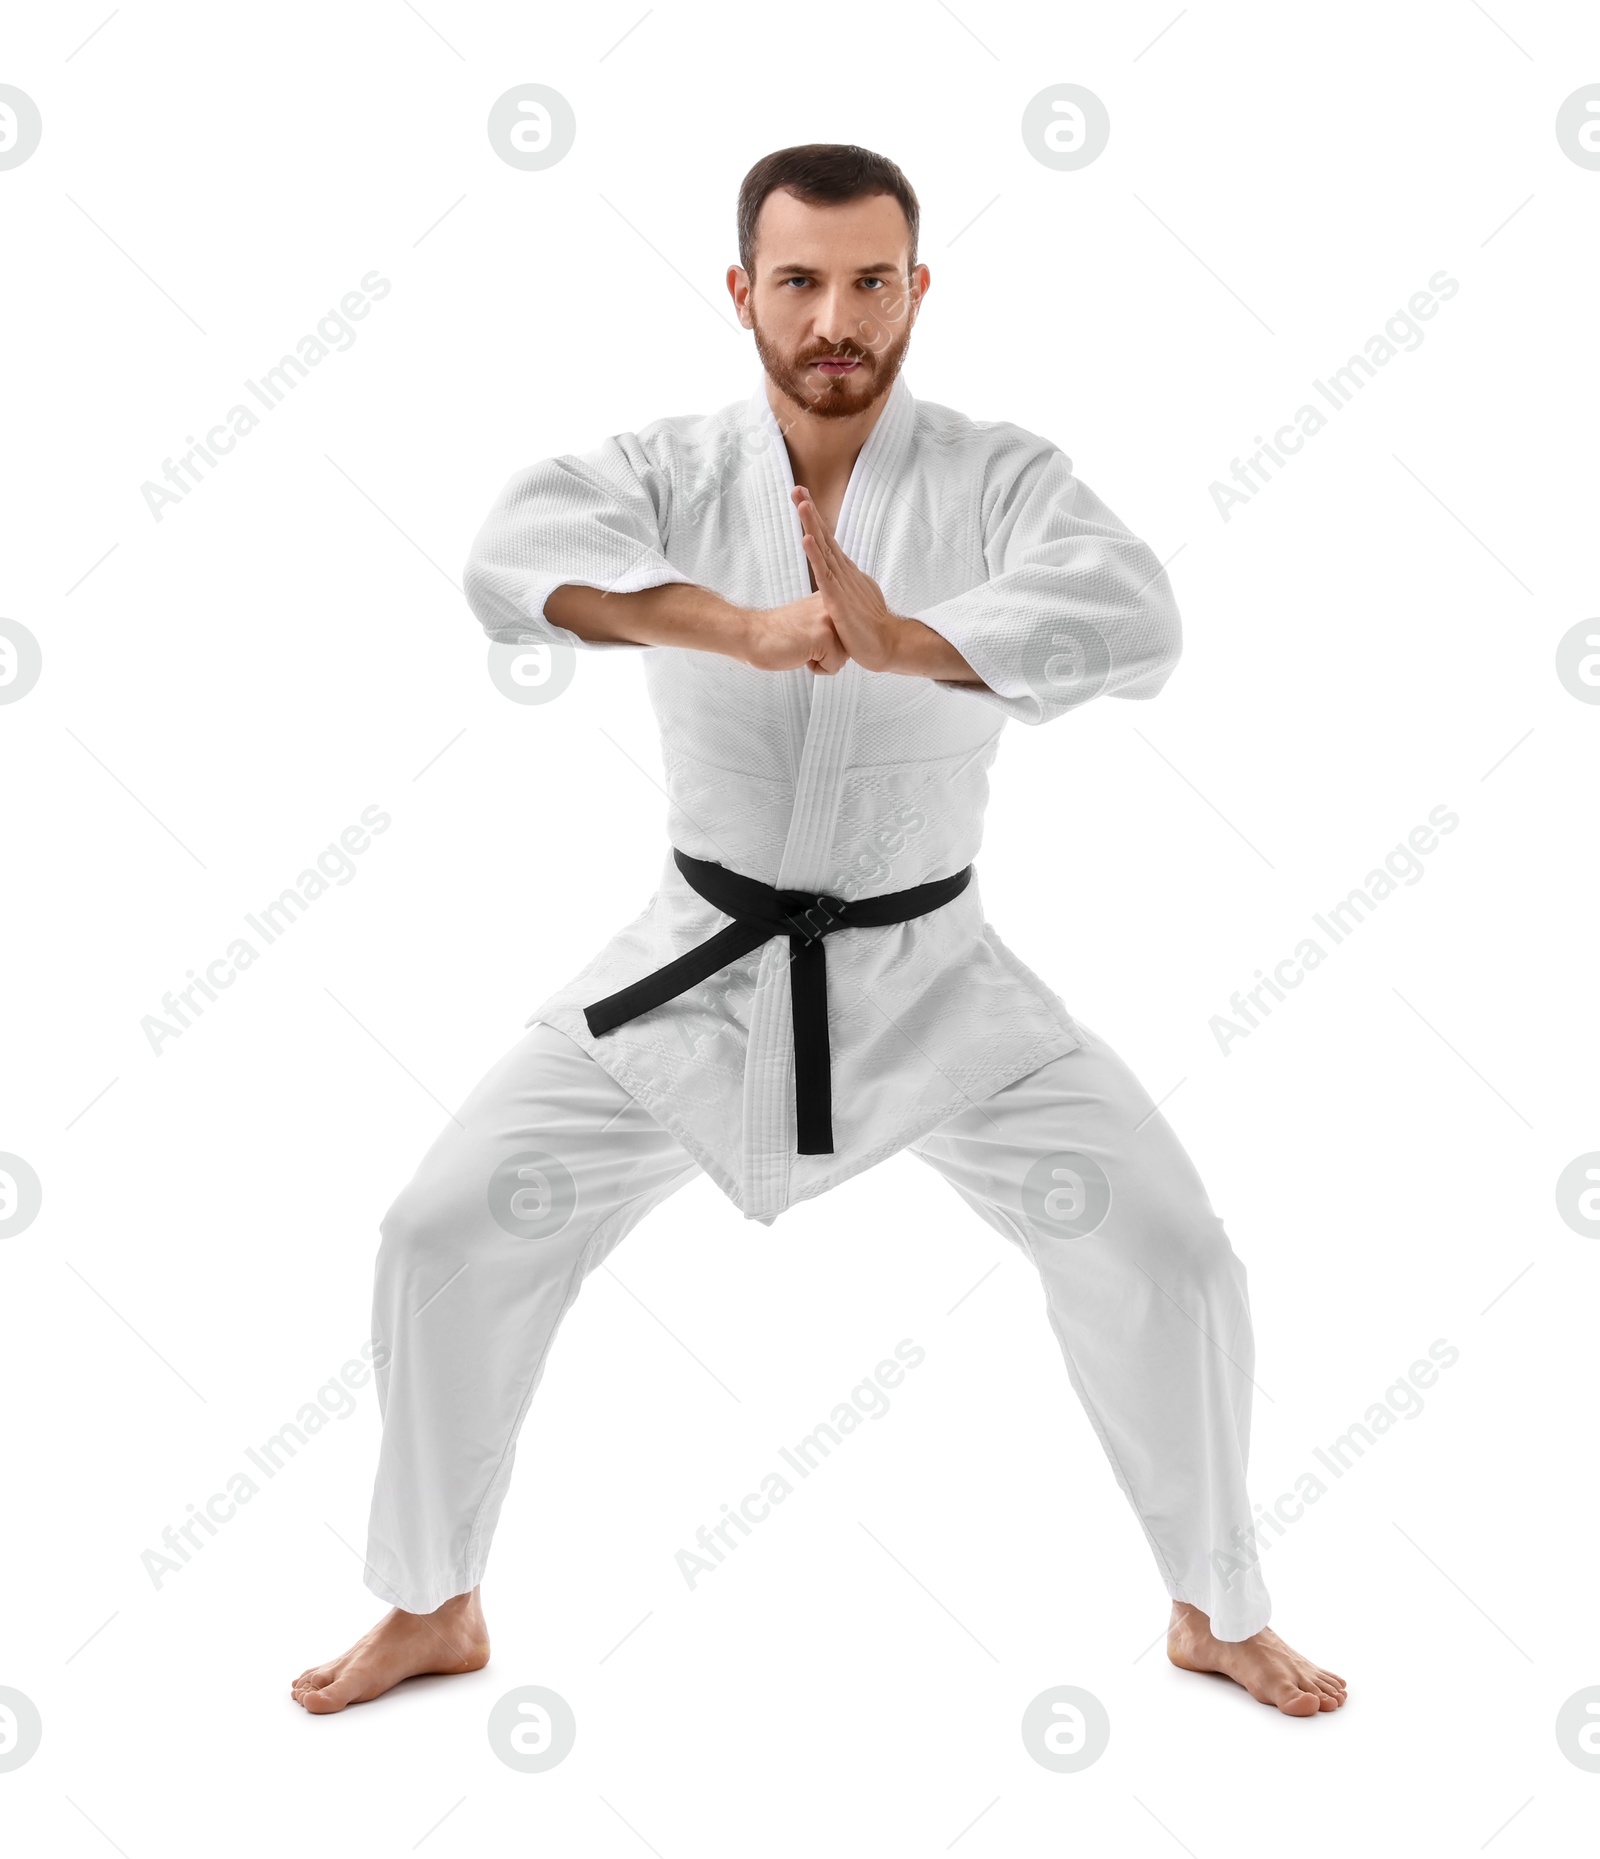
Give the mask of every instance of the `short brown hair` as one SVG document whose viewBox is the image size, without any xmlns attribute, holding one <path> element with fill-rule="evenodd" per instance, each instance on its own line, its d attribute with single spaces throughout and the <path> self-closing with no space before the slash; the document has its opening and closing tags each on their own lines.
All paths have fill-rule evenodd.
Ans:
<svg viewBox="0 0 1600 1859">
<path fill-rule="evenodd" d="M 762 204 L 773 191 L 786 190 L 808 204 L 833 204 L 880 194 L 891 195 L 900 204 L 909 228 L 909 264 L 915 266 L 919 225 L 919 202 L 906 176 L 893 161 L 859 146 L 823 143 L 793 146 L 764 156 L 746 173 L 738 196 L 737 225 L 740 264 L 753 282 L 755 274 L 754 261 L 755 226 Z"/>
</svg>

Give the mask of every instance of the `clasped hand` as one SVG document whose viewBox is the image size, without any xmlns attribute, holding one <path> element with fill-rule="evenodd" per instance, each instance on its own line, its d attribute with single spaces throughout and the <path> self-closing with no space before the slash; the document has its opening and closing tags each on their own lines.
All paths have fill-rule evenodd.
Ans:
<svg viewBox="0 0 1600 1859">
<path fill-rule="evenodd" d="M 791 492 L 802 526 L 804 547 L 817 589 L 813 594 L 775 609 L 752 611 L 745 660 L 758 669 L 782 670 L 804 665 L 819 675 L 836 674 L 850 658 L 869 670 L 888 670 L 894 661 L 896 640 L 909 623 L 890 612 L 879 585 L 844 554 L 825 518 L 802 485 Z"/>
</svg>

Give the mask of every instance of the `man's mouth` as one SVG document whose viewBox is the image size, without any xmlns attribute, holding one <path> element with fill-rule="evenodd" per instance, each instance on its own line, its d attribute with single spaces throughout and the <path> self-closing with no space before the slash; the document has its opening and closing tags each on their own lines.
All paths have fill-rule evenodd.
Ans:
<svg viewBox="0 0 1600 1859">
<path fill-rule="evenodd" d="M 858 360 L 851 358 L 824 357 L 816 360 L 811 364 L 820 372 L 831 377 L 848 375 L 858 369 L 861 365 Z"/>
</svg>

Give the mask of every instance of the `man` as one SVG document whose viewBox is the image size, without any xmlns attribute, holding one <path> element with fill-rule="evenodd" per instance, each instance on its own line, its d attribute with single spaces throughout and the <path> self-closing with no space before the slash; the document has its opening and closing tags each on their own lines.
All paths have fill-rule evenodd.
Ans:
<svg viewBox="0 0 1600 1859">
<path fill-rule="evenodd" d="M 703 1169 L 747 1218 L 762 1222 L 907 1148 L 1038 1266 L 1070 1376 L 1146 1534 L 1173 1604 L 1167 1647 L 1177 1665 L 1226 1674 L 1290 1715 L 1338 1708 L 1345 1686 L 1271 1633 L 1245 1484 L 1253 1348 L 1244 1272 L 1176 1135 L 1114 1053 L 1008 950 L 984 919 L 974 874 L 989 768 L 1007 717 L 1037 726 L 1098 695 L 1155 696 L 1180 650 L 1177 614 L 1160 565 L 1040 437 L 913 399 L 899 371 L 930 274 L 916 259 L 918 202 L 895 164 L 853 146 L 811 145 L 770 154 L 745 177 L 729 292 L 765 369 L 757 393 L 710 416 L 669 418 L 513 477 L 473 546 L 465 591 L 491 640 L 642 653 L 670 786 L 669 851 L 648 907 L 531 1017 L 523 1037 L 481 1081 L 383 1221 L 373 1315 L 384 1429 L 368 1542 L 368 1587 L 398 1605 L 347 1654 L 296 1679 L 292 1694 L 314 1713 L 372 1698 L 410 1674 L 478 1669 L 489 1654 L 478 1590 L 522 1423 L 559 1323 L 583 1280 L 649 1210 Z"/>
</svg>

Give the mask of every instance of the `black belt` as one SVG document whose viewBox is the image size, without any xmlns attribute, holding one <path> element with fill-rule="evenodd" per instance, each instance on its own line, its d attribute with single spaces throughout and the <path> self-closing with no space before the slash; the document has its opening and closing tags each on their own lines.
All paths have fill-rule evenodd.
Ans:
<svg viewBox="0 0 1600 1859">
<path fill-rule="evenodd" d="M 950 902 L 966 888 L 974 868 L 893 893 L 851 901 L 824 894 L 778 889 L 712 862 L 700 860 L 674 849 L 674 861 L 693 890 L 735 921 L 657 971 L 583 1010 L 590 1034 L 597 1037 L 679 995 L 778 934 L 790 936 L 790 973 L 796 1096 L 797 1154 L 832 1154 L 831 1079 L 824 937 L 841 929 L 887 926 L 917 918 Z"/>
</svg>

